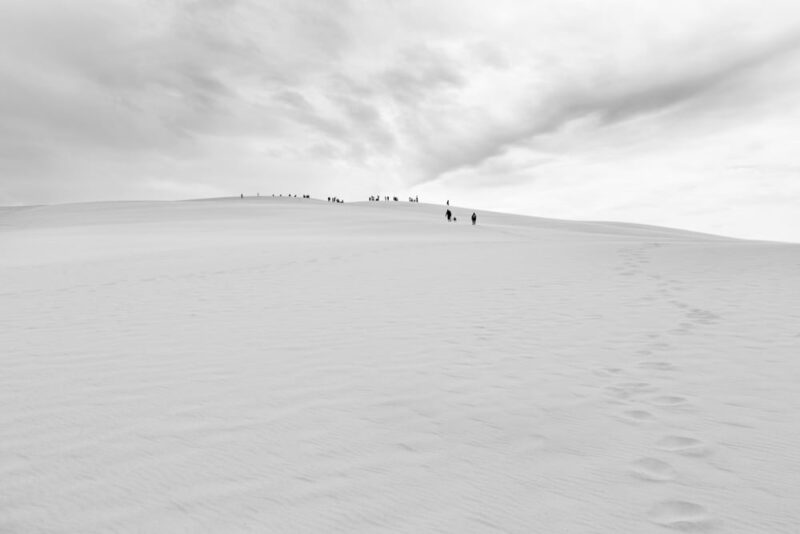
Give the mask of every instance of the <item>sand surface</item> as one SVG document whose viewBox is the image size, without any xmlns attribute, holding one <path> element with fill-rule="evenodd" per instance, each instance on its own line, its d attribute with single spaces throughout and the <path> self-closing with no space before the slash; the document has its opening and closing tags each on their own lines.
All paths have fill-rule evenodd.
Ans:
<svg viewBox="0 0 800 534">
<path fill-rule="evenodd" d="M 566 222 L 481 212 L 475 228 L 467 222 L 471 210 L 454 208 L 458 223 L 446 223 L 442 206 L 402 203 L 332 204 L 310 200 L 236 199 L 169 203 L 106 203 L 0 209 L 0 532 L 536 532 L 547 533 L 696 532 L 797 533 L 800 522 L 800 246 L 735 240 L 636 225 Z"/>
</svg>

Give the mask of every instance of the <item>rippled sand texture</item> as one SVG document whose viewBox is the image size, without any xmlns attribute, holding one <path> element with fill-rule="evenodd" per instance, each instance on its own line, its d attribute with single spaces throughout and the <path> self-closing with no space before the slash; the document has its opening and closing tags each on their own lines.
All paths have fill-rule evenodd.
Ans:
<svg viewBox="0 0 800 534">
<path fill-rule="evenodd" d="M 407 203 L 332 204 L 309 200 L 238 199 L 173 203 L 104 203 L 0 210 L 0 532 L 539 532 L 543 533 L 696 532 L 797 533 L 800 512 L 800 246 L 740 241 L 633 225 L 567 222 L 481 212 L 476 228 L 466 223 L 471 210 L 453 208 L 460 222 L 447 224 L 442 207 Z"/>
</svg>

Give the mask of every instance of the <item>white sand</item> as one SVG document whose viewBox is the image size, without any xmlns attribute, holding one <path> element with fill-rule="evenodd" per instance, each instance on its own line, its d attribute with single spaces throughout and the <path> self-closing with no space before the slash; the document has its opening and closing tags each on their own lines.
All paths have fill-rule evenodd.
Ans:
<svg viewBox="0 0 800 534">
<path fill-rule="evenodd" d="M 800 522 L 800 246 L 740 241 L 632 225 L 566 222 L 482 213 L 477 227 L 468 225 L 469 210 L 454 208 L 459 223 L 446 224 L 441 206 L 401 203 L 332 204 L 308 200 L 238 199 L 171 203 L 106 203 L 0 210 L 0 532 L 487 532 L 598 533 L 691 531 L 796 533 Z"/>
</svg>

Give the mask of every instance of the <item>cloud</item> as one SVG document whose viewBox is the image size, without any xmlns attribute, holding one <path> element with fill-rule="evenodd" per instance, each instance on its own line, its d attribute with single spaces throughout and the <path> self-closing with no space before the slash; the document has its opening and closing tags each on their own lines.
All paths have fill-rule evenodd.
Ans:
<svg viewBox="0 0 800 534">
<path fill-rule="evenodd" d="M 558 180 L 574 190 L 590 186 L 599 203 L 603 187 L 611 193 L 619 184 L 608 176 L 651 165 L 669 166 L 639 198 L 643 203 L 673 175 L 720 184 L 732 171 L 709 154 L 777 176 L 774 166 L 791 165 L 794 151 L 789 140 L 798 136 L 800 78 L 791 67 L 799 52 L 798 7 L 788 0 L 707 0 L 700 9 L 695 1 L 563 0 L 464 2 L 378 0 L 374 2 L 287 0 L 73 0 L 6 0 L 0 16 L 0 203 L 144 195 L 244 189 L 265 181 L 284 189 L 296 183 L 323 191 L 360 187 L 368 195 L 384 187 L 434 190 L 438 184 L 473 190 L 477 199 L 511 195 Z M 685 151 L 685 145 L 703 144 L 704 151 Z"/>
<path fill-rule="evenodd" d="M 379 75 L 380 87 L 394 99 L 404 105 L 417 103 L 431 94 L 448 88 L 457 89 L 465 85 L 466 81 L 465 77 L 459 70 L 457 61 L 443 50 L 424 45 L 416 45 L 399 51 L 391 66 Z"/>
<path fill-rule="evenodd" d="M 664 69 L 663 58 L 657 58 L 657 65 L 650 65 L 640 71 L 626 72 L 621 77 L 603 73 L 587 74 L 586 79 L 578 83 L 568 78 L 560 81 L 543 94 L 529 102 L 520 102 L 516 120 L 491 128 L 481 129 L 482 135 L 476 138 L 462 137 L 451 151 L 443 152 L 431 166 L 428 178 L 432 179 L 461 168 L 477 166 L 489 159 L 503 154 L 513 147 L 535 145 L 536 138 L 557 132 L 573 121 L 589 117 L 594 120 L 596 129 L 644 115 L 668 112 L 693 100 L 713 92 L 717 98 L 726 91 L 733 91 L 735 83 L 773 62 L 795 55 L 800 49 L 800 33 L 792 32 L 756 46 L 729 47 L 711 54 L 700 63 L 677 62 Z M 747 107 L 749 99 L 759 95 L 745 94 L 735 105 Z M 713 110 L 714 102 L 708 102 Z"/>
</svg>

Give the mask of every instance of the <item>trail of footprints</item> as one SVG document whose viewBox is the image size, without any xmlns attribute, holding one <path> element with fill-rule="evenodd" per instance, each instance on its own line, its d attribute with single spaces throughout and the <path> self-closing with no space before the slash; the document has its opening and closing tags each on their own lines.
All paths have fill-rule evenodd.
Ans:
<svg viewBox="0 0 800 534">
<path fill-rule="evenodd" d="M 663 341 L 658 333 L 648 334 L 648 346 L 637 353 L 646 360 L 639 362 L 634 370 L 615 368 L 603 368 L 595 374 L 616 382 L 605 387 L 609 402 L 619 406 L 618 419 L 626 424 L 645 427 L 658 423 L 658 413 L 680 414 L 695 409 L 688 399 L 680 395 L 661 391 L 660 387 L 651 383 L 647 379 L 657 377 L 663 381 L 671 381 L 670 375 L 677 369 L 671 362 L 658 360 L 658 353 L 671 350 L 670 344 Z M 652 455 L 643 456 L 631 462 L 629 468 L 630 476 L 653 483 L 669 484 L 677 481 L 680 474 L 669 461 L 671 456 L 678 455 L 692 459 L 698 459 L 710 455 L 712 451 L 708 444 L 691 436 L 665 434 L 652 443 Z M 711 530 L 717 523 L 702 505 L 681 499 L 657 501 L 646 511 L 647 517 L 652 523 L 672 530 L 697 532 Z M 668 279 L 651 273 L 648 277 L 656 283 L 656 294 L 645 296 L 645 300 L 667 299 L 669 303 L 680 309 L 684 316 L 683 321 L 670 334 L 689 335 L 695 328 L 714 325 L 720 317 L 710 311 L 693 307 L 675 298 L 684 288 L 680 280 Z M 630 276 L 641 274 L 648 263 L 646 248 L 621 249 L 622 265 L 618 270 L 621 275 Z"/>
<path fill-rule="evenodd" d="M 647 425 L 657 422 L 659 411 L 678 413 L 695 409 L 688 399 L 680 395 L 663 392 L 660 387 L 648 381 L 651 376 L 669 380 L 669 375 L 678 369 L 671 362 L 654 360 L 641 360 L 631 372 L 618 368 L 605 368 L 598 370 L 595 374 L 615 381 L 604 388 L 610 403 L 619 405 L 618 417 L 622 422 L 633 425 Z M 712 453 L 709 444 L 690 436 L 665 434 L 652 444 L 652 455 L 643 456 L 631 462 L 629 469 L 632 477 L 654 483 L 671 483 L 678 479 L 679 473 L 669 461 L 670 456 L 679 455 L 690 458 L 702 458 Z M 716 523 L 707 510 L 699 504 L 679 499 L 655 502 L 647 512 L 648 519 L 653 523 L 673 530 L 697 532 L 712 529 Z M 644 350 L 639 354 L 648 357 L 654 353 L 650 350 Z M 660 349 L 655 339 L 651 346 L 655 350 Z M 639 378 L 630 379 L 631 375 Z"/>
<path fill-rule="evenodd" d="M 622 265 L 617 270 L 620 275 L 628 277 L 642 274 L 642 269 L 650 263 L 646 248 L 636 247 L 624 248 L 619 251 L 623 261 Z"/>
</svg>

